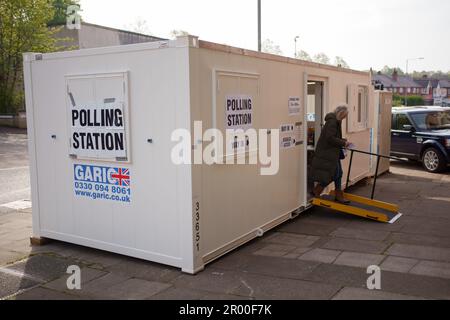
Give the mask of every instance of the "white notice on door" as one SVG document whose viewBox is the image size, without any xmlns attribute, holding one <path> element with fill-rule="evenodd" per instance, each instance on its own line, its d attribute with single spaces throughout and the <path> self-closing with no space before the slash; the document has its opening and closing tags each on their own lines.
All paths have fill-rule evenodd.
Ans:
<svg viewBox="0 0 450 320">
<path fill-rule="evenodd" d="M 285 124 L 280 126 L 280 148 L 283 149 L 287 149 L 295 146 L 296 140 L 295 141 L 294 130 L 294 124 Z"/>
<path fill-rule="evenodd" d="M 289 97 L 288 107 L 289 115 L 290 116 L 300 115 L 300 97 Z"/>
</svg>

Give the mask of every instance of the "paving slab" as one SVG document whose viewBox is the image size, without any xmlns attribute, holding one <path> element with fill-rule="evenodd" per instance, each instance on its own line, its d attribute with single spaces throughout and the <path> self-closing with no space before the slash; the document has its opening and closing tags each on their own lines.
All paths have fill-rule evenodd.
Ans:
<svg viewBox="0 0 450 320">
<path fill-rule="evenodd" d="M 82 287 L 89 282 L 96 279 L 101 277 L 107 274 L 106 272 L 88 267 L 84 267 L 80 269 L 81 281 L 81 287 Z M 74 292 L 76 293 L 76 290 L 71 290 L 67 288 L 67 279 L 72 275 L 68 274 L 57 279 L 44 284 L 43 287 L 53 290 L 62 292 L 64 291 L 69 293 Z"/>
<path fill-rule="evenodd" d="M 380 267 L 382 271 L 388 271 L 397 272 L 408 273 L 415 265 L 419 263 L 419 260 L 415 259 L 407 258 L 392 256 L 388 256 L 383 262 Z"/>
<path fill-rule="evenodd" d="M 373 265 L 377 265 L 378 266 L 385 257 L 384 255 L 371 254 L 354 252 L 343 252 L 335 259 L 334 264 L 356 267 L 366 268 Z"/>
<path fill-rule="evenodd" d="M 450 248 L 450 237 L 441 237 L 425 235 L 412 234 L 396 232 L 390 234 L 387 240 L 388 241 L 393 243 L 410 244 L 414 245 L 431 246 Z"/>
<path fill-rule="evenodd" d="M 152 296 L 147 299 L 152 300 L 199 300 L 207 296 L 208 292 L 203 291 L 192 288 L 182 288 L 173 286 Z"/>
<path fill-rule="evenodd" d="M 444 248 L 425 246 L 414 245 L 400 244 L 394 244 L 387 250 L 387 254 L 397 256 L 414 258 L 418 259 L 433 260 L 437 261 L 450 262 L 450 248 Z"/>
<path fill-rule="evenodd" d="M 271 236 L 264 238 L 263 241 L 265 242 L 284 245 L 289 245 L 297 247 L 309 247 L 315 243 L 321 237 L 315 236 L 298 234 L 280 233 L 276 233 Z"/>
<path fill-rule="evenodd" d="M 239 249 L 237 249 L 223 256 L 209 264 L 208 267 L 216 268 L 226 270 L 241 270 L 253 253 L 260 249 L 255 249 L 255 250 L 248 253 L 248 254 Z M 267 243 L 264 244 L 267 245 Z"/>
<path fill-rule="evenodd" d="M 46 288 L 38 287 L 33 289 L 26 291 L 11 298 L 11 300 L 79 300 L 82 299 L 78 296 L 70 294 L 63 292 L 56 291 Z"/>
<path fill-rule="evenodd" d="M 253 254 L 256 255 L 271 257 L 282 257 L 288 255 L 288 253 L 284 251 L 278 251 L 266 250 L 262 249 L 257 251 Z"/>
<path fill-rule="evenodd" d="M 30 288 L 37 285 L 41 283 L 39 279 L 35 279 L 23 277 L 18 274 L 16 274 L 0 269 L 0 299 L 5 298 L 8 296 L 12 295 L 21 290 L 26 290 L 24 289 Z"/>
<path fill-rule="evenodd" d="M 412 216 L 408 218 L 408 222 L 399 230 L 403 233 L 416 234 L 429 236 L 440 237 L 448 237 L 450 228 L 450 219 L 438 218 L 430 218 L 418 216 Z"/>
<path fill-rule="evenodd" d="M 108 273 L 105 275 L 100 277 L 86 283 L 85 285 L 81 286 L 81 290 L 76 290 L 76 295 L 84 297 L 88 297 L 90 299 L 99 299 L 106 298 L 106 292 L 112 287 L 120 284 L 132 278 L 128 276 L 119 275 L 112 273 Z"/>
<path fill-rule="evenodd" d="M 240 269 L 241 271 L 256 274 L 273 276 L 278 278 L 301 279 L 310 273 L 320 264 L 319 262 L 295 260 L 277 257 L 250 256 L 246 261 L 244 265 Z"/>
<path fill-rule="evenodd" d="M 331 264 L 321 264 L 310 273 L 304 277 L 304 280 L 310 280 L 308 281 L 318 282 L 337 285 L 341 287 L 347 286 L 352 287 L 361 287 L 366 288 L 367 280 L 368 276 L 366 268 L 360 268 L 341 265 Z"/>
<path fill-rule="evenodd" d="M 290 222 L 288 222 L 277 228 L 277 232 L 283 232 L 308 235 L 324 236 L 328 235 L 336 229 L 336 226 L 328 225 L 317 223 L 307 221 L 307 219 L 300 219 L 298 218 Z"/>
<path fill-rule="evenodd" d="M 50 281 L 58 278 L 65 274 L 66 274 L 67 268 L 71 265 L 76 265 L 75 261 L 47 255 L 37 255 L 29 258 L 25 260 L 12 265 L 5 267 L 8 269 L 14 271 L 20 272 L 26 275 L 31 275 L 34 277 L 43 281 Z"/>
<path fill-rule="evenodd" d="M 8 250 L 0 249 L 0 266 L 10 264 L 19 260 L 21 260 L 27 257 L 29 255 L 19 252 L 12 251 Z"/>
<path fill-rule="evenodd" d="M 428 276 L 435 277 L 445 278 L 450 279 L 450 263 L 439 262 L 431 261 L 420 261 L 417 265 L 413 267 L 410 273 L 415 274 Z"/>
<path fill-rule="evenodd" d="M 411 296 L 422 297 L 428 299 L 450 299 L 450 280 L 441 278 L 420 275 L 392 272 L 386 271 L 382 271 L 381 276 L 381 289 L 384 291 L 402 294 Z"/>
<path fill-rule="evenodd" d="M 134 277 L 150 281 L 164 282 L 168 282 L 182 274 L 180 269 L 172 267 L 143 260 L 132 258 L 130 258 L 125 261 L 113 265 L 104 269 L 119 275 Z"/>
<path fill-rule="evenodd" d="M 266 245 L 259 250 L 272 251 L 283 252 L 287 253 L 293 251 L 298 248 L 296 246 L 288 245 L 272 244 L 268 244 L 270 245 Z"/>
<path fill-rule="evenodd" d="M 201 290 L 206 292 L 222 294 L 228 294 L 240 285 L 242 279 L 245 275 L 238 271 L 217 269 L 210 267 L 195 275 L 188 275 L 184 274 L 170 282 L 176 287 L 186 289 Z"/>
<path fill-rule="evenodd" d="M 357 239 L 366 240 L 380 241 L 384 240 L 389 236 L 389 232 L 387 231 L 365 230 L 360 230 L 352 228 L 342 227 L 341 227 L 332 232 L 330 236 L 345 238 Z"/>
<path fill-rule="evenodd" d="M 301 260 L 312 261 L 324 263 L 333 263 L 333 262 L 341 252 L 342 251 L 324 249 L 316 248 L 313 249 L 305 253 L 298 258 Z"/>
<path fill-rule="evenodd" d="M 300 219 L 304 219 L 308 222 L 318 224 L 335 228 L 342 227 L 350 222 L 355 220 L 355 216 L 350 215 L 341 213 L 324 208 L 320 207 L 315 207 L 311 209 L 305 214 L 301 216 Z"/>
<path fill-rule="evenodd" d="M 80 247 L 76 250 L 81 252 L 76 254 L 72 254 L 71 257 L 75 258 L 80 261 L 86 264 L 93 266 L 104 268 L 126 261 L 130 258 L 129 257 L 122 255 L 104 251 L 91 248 L 84 247 Z"/>
<path fill-rule="evenodd" d="M 226 301 L 231 300 L 254 300 L 253 298 L 249 297 L 244 297 L 236 295 L 228 294 L 222 294 L 208 293 L 199 300 L 222 300 Z"/>
<path fill-rule="evenodd" d="M 345 251 L 353 251 L 365 253 L 379 254 L 383 252 L 388 247 L 388 243 L 383 242 L 379 241 L 374 241 L 354 239 L 342 238 L 333 238 L 325 243 L 321 248 L 327 249 L 331 249 Z"/>
<path fill-rule="evenodd" d="M 345 287 L 337 294 L 331 300 L 423 300 L 423 298 L 404 295 L 393 293 L 377 290 L 371 290 L 360 288 Z"/>
<path fill-rule="evenodd" d="M 109 299 L 126 300 L 146 299 L 154 295 L 171 287 L 171 284 L 152 281 L 143 280 L 143 279 L 132 278 L 113 285 L 105 289 L 102 295 L 102 297 Z"/>
<path fill-rule="evenodd" d="M 251 275 L 242 280 L 240 285 L 231 292 L 234 294 L 246 297 L 251 297 L 259 300 L 272 299 L 278 300 L 319 299 L 330 299 L 340 288 L 339 286 L 292 279 L 282 279 L 270 277 Z"/>
</svg>

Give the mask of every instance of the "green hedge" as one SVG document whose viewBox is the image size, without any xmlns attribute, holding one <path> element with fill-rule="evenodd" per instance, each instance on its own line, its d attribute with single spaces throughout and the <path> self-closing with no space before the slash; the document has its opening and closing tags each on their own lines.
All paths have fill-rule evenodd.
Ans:
<svg viewBox="0 0 450 320">
<path fill-rule="evenodd" d="M 410 106 L 417 106 L 424 105 L 424 101 L 423 97 L 416 95 L 412 95 L 414 96 L 407 96 L 407 105 Z M 404 106 L 405 104 L 405 97 L 400 95 L 393 95 L 393 106 Z"/>
</svg>

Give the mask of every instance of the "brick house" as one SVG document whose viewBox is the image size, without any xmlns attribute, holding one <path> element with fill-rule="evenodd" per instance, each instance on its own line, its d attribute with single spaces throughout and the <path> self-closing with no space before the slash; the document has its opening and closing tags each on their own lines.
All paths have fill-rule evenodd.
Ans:
<svg viewBox="0 0 450 320">
<path fill-rule="evenodd" d="M 415 95 L 421 95 L 422 90 L 422 86 L 418 83 L 408 76 L 399 76 L 397 70 L 394 70 L 392 76 L 387 75 L 380 72 L 373 74 L 372 80 L 374 84 L 379 87 L 382 86 L 386 90 L 398 95 L 406 95 L 410 96 Z"/>
<path fill-rule="evenodd" d="M 450 80 L 446 79 L 428 78 L 426 75 L 421 78 L 417 78 L 413 80 L 422 86 L 421 95 L 423 96 L 426 105 L 450 105 Z"/>
</svg>

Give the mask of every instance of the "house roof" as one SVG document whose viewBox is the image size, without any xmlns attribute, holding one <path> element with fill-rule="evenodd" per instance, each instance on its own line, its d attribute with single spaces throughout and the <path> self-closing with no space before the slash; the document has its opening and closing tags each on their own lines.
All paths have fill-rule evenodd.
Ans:
<svg viewBox="0 0 450 320">
<path fill-rule="evenodd" d="M 389 87 L 398 88 L 402 87 L 404 88 L 408 87 L 415 88 L 413 87 L 420 88 L 422 87 L 419 83 L 415 82 L 412 78 L 405 76 L 398 76 L 397 81 L 394 81 L 393 77 L 383 74 L 374 74 L 372 79 L 380 81 L 386 88 L 391 88 Z"/>
<path fill-rule="evenodd" d="M 450 88 L 450 81 L 446 79 L 425 78 L 424 78 L 419 78 L 421 79 L 414 79 L 415 82 L 419 83 L 422 87 L 426 88 L 428 85 L 428 83 L 431 83 L 432 88 L 436 88 L 438 85 L 439 84 L 441 88 Z"/>
</svg>

